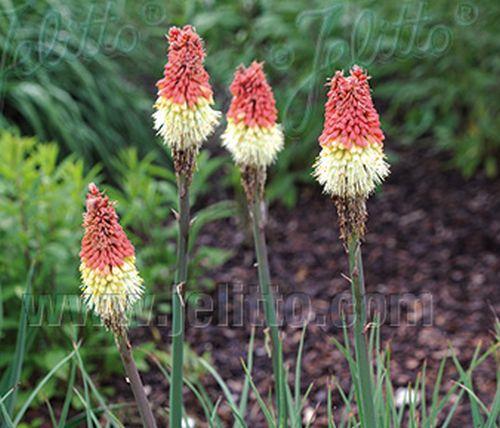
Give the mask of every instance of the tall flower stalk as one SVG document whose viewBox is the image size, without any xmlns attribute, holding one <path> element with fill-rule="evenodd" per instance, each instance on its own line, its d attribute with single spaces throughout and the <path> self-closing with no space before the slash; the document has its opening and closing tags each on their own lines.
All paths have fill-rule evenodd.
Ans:
<svg viewBox="0 0 500 428">
<path fill-rule="evenodd" d="M 183 351 L 185 321 L 184 292 L 188 278 L 188 251 L 190 220 L 190 212 L 189 189 L 196 166 L 196 158 L 202 144 L 213 131 L 219 121 L 220 113 L 212 109 L 213 97 L 208 74 L 203 65 L 205 54 L 201 39 L 191 25 L 182 28 L 172 27 L 168 35 L 169 46 L 167 63 L 164 69 L 164 77 L 157 82 L 158 95 L 153 116 L 155 128 L 172 153 L 178 188 L 178 212 L 176 216 L 178 223 L 177 262 L 175 280 L 172 289 L 172 372 L 170 390 L 170 428 L 180 428 L 182 420 Z"/>
<path fill-rule="evenodd" d="M 239 166 L 253 228 L 253 233 L 258 270 L 260 289 L 264 304 L 265 319 L 271 335 L 273 369 L 276 386 L 276 395 L 278 415 L 278 426 L 283 427 L 287 424 L 285 373 L 283 367 L 282 349 L 277 322 L 275 299 L 271 287 L 271 279 L 265 235 L 265 225 L 262 214 L 264 207 L 264 192 L 267 170 L 283 147 L 283 134 L 280 125 L 276 123 L 277 113 L 273 92 L 266 80 L 262 63 L 253 62 L 248 68 L 241 66 L 237 69 L 230 89 L 233 96 L 227 116 L 227 127 L 222 136 L 223 146 L 229 150 L 235 162 Z"/>
<path fill-rule="evenodd" d="M 373 383 L 371 372 L 369 350 L 366 337 L 366 301 L 361 249 L 361 242 L 365 233 L 365 224 L 367 219 L 366 200 L 375 189 L 389 174 L 389 168 L 383 150 L 384 136 L 380 128 L 379 117 L 372 102 L 368 80 L 369 76 L 359 67 L 354 66 L 346 78 L 342 72 L 337 72 L 329 83 L 330 88 L 325 106 L 325 122 L 323 131 L 319 139 L 321 152 L 314 166 L 314 174 L 326 193 L 332 197 L 338 213 L 340 233 L 348 258 L 354 309 L 354 339 L 356 363 L 360 394 L 357 398 L 361 419 L 363 426 L 372 428 L 378 426 L 374 408 Z"/>
<path fill-rule="evenodd" d="M 143 294 L 143 281 L 138 272 L 135 265 L 135 250 L 119 223 L 113 203 L 101 193 L 95 184 L 90 184 L 86 200 L 86 209 L 83 226 L 85 231 L 82 241 L 80 273 L 82 280 L 82 296 L 88 307 L 100 317 L 106 328 L 114 334 L 116 344 L 119 352 L 145 428 L 153 428 L 157 426 L 150 406 L 136 365 L 133 358 L 131 345 L 128 337 L 126 312 Z"/>
</svg>

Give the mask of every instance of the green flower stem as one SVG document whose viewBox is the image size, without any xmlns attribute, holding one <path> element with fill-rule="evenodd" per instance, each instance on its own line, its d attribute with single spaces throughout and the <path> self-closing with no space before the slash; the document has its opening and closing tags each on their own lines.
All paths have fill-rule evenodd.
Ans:
<svg viewBox="0 0 500 428">
<path fill-rule="evenodd" d="M 361 250 L 359 237 L 355 234 L 351 234 L 347 240 L 349 264 L 354 307 L 354 328 L 355 350 L 361 394 L 361 401 L 360 406 L 363 412 L 363 418 L 362 422 L 364 427 L 373 428 L 377 427 L 374 408 L 373 393 L 373 387 L 371 374 L 368 348 L 364 330 L 366 321 L 366 312 L 365 289 L 363 268 Z"/>
<path fill-rule="evenodd" d="M 276 385 L 276 395 L 278 414 L 278 427 L 285 427 L 287 422 L 286 395 L 282 352 L 277 321 L 274 296 L 271 290 L 271 280 L 268 257 L 265 234 L 265 228 L 261 213 L 261 207 L 262 199 L 256 196 L 253 202 L 249 208 L 252 220 L 253 232 L 256 256 L 257 260 L 259 281 L 261 293 L 264 303 L 264 310 L 267 324 L 271 332 L 272 350 L 273 369 Z"/>
<path fill-rule="evenodd" d="M 128 339 L 126 331 L 116 335 L 115 336 L 116 342 L 125 370 L 129 382 L 132 390 L 145 428 L 156 428 L 157 426 L 148 400 L 145 393 L 144 389 L 137 367 L 133 358 L 131 345 Z"/>
<path fill-rule="evenodd" d="M 185 175 L 179 175 L 177 182 L 178 186 L 179 212 L 177 217 L 179 228 L 177 246 L 177 264 L 174 284 L 172 291 L 172 372 L 170 390 L 170 428 L 180 428 L 182 421 L 182 398 L 183 376 L 183 349 L 185 320 L 185 310 L 183 296 L 184 288 L 187 280 L 188 266 L 188 247 L 190 220 L 189 183 Z"/>
</svg>

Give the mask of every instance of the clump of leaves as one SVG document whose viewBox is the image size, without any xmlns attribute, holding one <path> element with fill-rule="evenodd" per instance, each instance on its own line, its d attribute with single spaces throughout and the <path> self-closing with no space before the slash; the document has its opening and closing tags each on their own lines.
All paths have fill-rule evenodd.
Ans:
<svg viewBox="0 0 500 428">
<path fill-rule="evenodd" d="M 1 385 L 16 384 L 23 373 L 22 379 L 29 379 L 33 374 L 50 370 L 66 351 L 59 346 L 66 341 L 66 327 L 62 314 L 61 299 L 78 293 L 78 256 L 82 203 L 86 184 L 95 179 L 99 170 L 98 166 L 86 172 L 83 161 L 75 156 L 71 156 L 59 162 L 59 147 L 55 144 L 41 144 L 34 138 L 23 138 L 3 130 L 0 134 L 0 269 L 2 273 L 0 284 L 0 336 L 2 355 L 0 359 Z M 49 385 L 44 390 L 48 398 L 57 391 L 55 387 Z M 47 350 L 42 353 L 28 351 L 40 346 Z"/>
<path fill-rule="evenodd" d="M 108 166 L 116 152 L 127 145 L 138 143 L 154 148 L 153 133 L 149 122 L 143 118 L 148 117 L 152 102 L 140 83 L 138 73 L 134 82 L 130 78 L 138 64 L 144 63 L 142 55 L 144 50 L 139 48 L 140 34 L 128 21 L 120 2 L 86 3 L 76 1 L 43 0 L 34 2 L 4 2 L 0 16 L 0 47 L 1 59 L 0 82 L 0 125 L 15 124 L 26 134 L 36 134 L 41 141 L 57 140 L 64 149 L 64 153 L 72 152 L 84 157 L 88 161 L 98 160 Z"/>
<path fill-rule="evenodd" d="M 0 358 L 0 387 L 9 384 L 14 377 L 26 386 L 41 373 L 46 373 L 67 353 L 68 339 L 75 325 L 82 329 L 80 335 L 86 339 L 81 354 L 90 371 L 99 364 L 101 376 L 121 370 L 112 340 L 91 314 L 87 314 L 79 295 L 79 253 L 83 205 L 88 182 L 99 181 L 99 166 L 87 170 L 82 159 L 72 155 L 61 160 L 58 144 L 41 144 L 36 138 L 20 137 L 14 133 L 3 131 L 0 135 L 0 298 L 0 339 L 2 350 Z M 136 249 L 141 272 L 151 295 L 166 296 L 158 302 L 163 313 L 168 311 L 167 293 L 156 293 L 156 286 L 171 285 L 175 259 L 175 228 L 171 211 L 175 204 L 175 178 L 167 166 L 154 163 L 152 154 L 142 160 L 134 149 L 120 153 L 114 161 L 120 185 L 113 187 L 104 185 L 111 197 L 118 200 L 118 208 L 123 217 L 123 225 L 129 230 Z M 222 264 L 230 255 L 229 251 L 210 246 L 199 246 L 194 249 L 192 290 L 212 284 L 203 275 L 206 270 Z M 200 210 L 193 226 L 193 240 L 203 226 L 213 221 L 233 214 L 233 203 L 221 201 Z M 193 185 L 194 199 L 204 197 L 210 189 L 205 183 L 221 164 L 222 160 L 205 154 L 200 157 L 199 179 Z M 49 399 L 62 392 L 54 380 L 44 385 L 44 397 Z M 20 361 L 20 365 L 12 366 L 12 360 Z M 139 310 L 139 319 L 147 314 Z M 44 348 L 44 353 L 30 352 Z M 25 331 L 19 341 L 19 330 Z M 24 300 L 26 311 L 20 310 Z"/>
</svg>

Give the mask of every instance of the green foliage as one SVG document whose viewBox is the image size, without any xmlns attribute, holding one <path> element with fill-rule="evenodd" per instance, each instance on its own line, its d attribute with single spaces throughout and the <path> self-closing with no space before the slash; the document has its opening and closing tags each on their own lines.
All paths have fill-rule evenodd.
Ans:
<svg viewBox="0 0 500 428">
<path fill-rule="evenodd" d="M 391 347 L 381 348 L 379 324 L 376 320 L 371 326 L 369 337 L 371 362 L 373 369 L 371 374 L 375 388 L 374 398 L 377 427 L 423 427 L 427 428 L 455 426 L 454 418 L 458 407 L 468 397 L 470 404 L 470 411 L 476 428 L 494 427 L 500 413 L 500 393 L 496 394 L 491 403 L 485 403 L 479 399 L 474 389 L 474 374 L 487 359 L 496 358 L 500 344 L 497 339 L 489 348 L 483 350 L 479 344 L 467 368 L 459 362 L 454 350 L 450 348 L 451 358 L 445 358 L 441 361 L 437 376 L 432 386 L 428 381 L 424 364 L 414 383 L 398 391 L 394 389 L 391 373 Z M 336 347 L 347 361 L 351 377 L 350 390 L 344 390 L 336 376 L 329 380 L 326 401 L 318 403 L 314 413 L 305 415 L 304 408 L 312 389 L 312 383 L 304 391 L 301 384 L 302 362 L 302 348 L 307 326 L 304 326 L 299 345 L 296 361 L 294 387 L 294 394 L 290 388 L 291 380 L 287 381 L 287 398 L 289 426 L 295 428 L 314 426 L 316 414 L 319 406 L 326 406 L 329 428 L 346 427 L 373 427 L 356 405 L 359 383 L 358 369 L 350 342 L 347 324 L 343 323 L 344 342 L 333 339 Z M 252 374 L 254 333 L 252 331 L 246 364 L 242 361 L 244 376 L 244 390 L 251 388 L 259 409 L 266 421 L 268 427 L 278 427 L 272 397 L 264 397 L 255 385 Z M 217 383 L 220 388 L 225 404 L 229 406 L 234 420 L 234 427 L 248 428 L 245 412 L 248 397 L 246 392 L 242 394 L 239 409 L 228 385 L 210 363 L 200 357 L 200 364 Z M 185 382 L 197 398 L 207 417 L 206 422 L 210 428 L 218 428 L 222 426 L 216 410 L 221 405 L 221 399 L 214 403 L 204 394 L 199 391 L 203 386 Z M 451 364 L 456 368 L 456 380 L 449 385 L 443 377 L 445 366 Z M 336 393 L 342 402 L 341 406 L 333 406 L 333 397 Z"/>
<path fill-rule="evenodd" d="M 423 29 L 415 41 L 411 53 L 384 61 L 382 54 L 378 55 L 373 67 L 373 76 L 381 83 L 375 83 L 375 96 L 387 107 L 384 112 L 387 134 L 394 140 L 409 144 L 421 140 L 431 142 L 435 147 L 452 153 L 451 164 L 461 170 L 465 176 L 470 176 L 479 170 L 484 170 L 488 176 L 497 176 L 500 151 L 500 125 L 497 119 L 500 109 L 498 102 L 500 92 L 496 77 L 500 72 L 500 61 L 491 53 L 500 50 L 500 40 L 497 23 L 500 18 L 499 3 L 486 0 L 464 3 L 449 1 L 420 3 L 408 8 L 407 17 L 421 15 Z M 401 12 L 401 6 L 385 2 L 377 14 L 395 21 Z M 402 34 L 400 43 L 401 47 L 412 46 L 411 32 L 407 27 Z"/>
<path fill-rule="evenodd" d="M 1 307 L 0 338 L 2 345 L 1 371 L 5 374 L 1 381 L 2 389 L 9 388 L 16 383 L 12 368 L 5 370 L 11 363 L 14 347 L 18 349 L 23 338 L 24 353 L 17 362 L 22 368 L 21 384 L 25 385 L 26 380 L 40 372 L 45 373 L 51 369 L 65 351 L 60 347 L 67 343 L 68 326 L 65 321 L 81 318 L 81 305 L 68 306 L 63 315 L 56 296 L 68 297 L 68 301 L 79 292 L 78 257 L 83 203 L 86 185 L 97 177 L 98 167 L 85 173 L 83 161 L 71 156 L 58 163 L 58 146 L 54 144 L 39 144 L 35 138 L 21 138 L 3 131 L 0 135 L 0 234 Z M 85 351 L 87 356 L 97 355 L 96 349 L 100 348 L 105 356 L 110 343 L 104 334 L 92 335 L 89 342 L 95 346 Z M 49 398 L 58 391 L 52 379 L 44 388 L 44 394 Z M 24 287 L 29 270 L 33 270 L 28 288 Z M 16 340 L 16 330 L 25 331 L 22 338 L 18 333 Z M 42 353 L 32 351 L 39 348 L 47 349 Z M 20 309 L 23 301 L 25 310 Z M 41 322 L 44 328 L 38 328 Z M 25 314 L 27 319 L 21 320 Z"/>
<path fill-rule="evenodd" d="M 107 426 L 124 427 L 113 411 L 125 407 L 125 403 L 114 405 L 109 404 L 96 386 L 85 365 L 80 350 L 80 344 L 73 343 L 71 352 L 60 349 L 60 355 L 44 376 L 28 391 L 24 391 L 23 397 L 18 404 L 19 409 L 14 413 L 8 410 L 5 404 L 13 395 L 19 384 L 5 392 L 0 393 L 0 421 L 2 425 L 9 428 L 20 427 L 29 427 L 46 426 L 41 418 L 33 418 L 27 423 L 23 422 L 30 408 L 34 407 L 37 399 L 42 399 L 47 408 L 50 419 L 51 427 L 58 428 L 80 426 L 86 420 L 86 427 L 101 426 L 99 419 L 105 418 Z M 61 412 L 56 414 L 46 391 L 57 376 L 67 381 L 67 388 Z M 79 412 L 70 418 L 69 414 L 70 406 L 74 407 Z M 66 375 L 60 375 L 66 368 Z"/>
<path fill-rule="evenodd" d="M 86 185 L 96 178 L 99 168 L 85 172 L 83 161 L 72 155 L 59 163 L 57 159 L 59 150 L 56 144 L 38 144 L 35 138 L 21 138 L 3 131 L 0 135 L 0 224 L 0 269 L 2 273 L 4 326 L 12 328 L 8 321 L 11 313 L 17 314 L 19 308 L 13 308 L 8 304 L 14 299 L 19 299 L 24 291 L 24 282 L 31 263 L 36 263 L 37 267 L 33 282 L 33 291 L 37 293 L 61 293 L 74 291 L 75 281 L 78 277 L 78 252 L 83 201 Z"/>
<path fill-rule="evenodd" d="M 192 7 L 189 22 L 194 23 L 206 40 L 208 51 L 207 63 L 215 81 L 227 87 L 234 69 L 241 61 L 247 64 L 254 58 L 266 61 L 266 70 L 273 86 L 287 137 L 287 148 L 280 158 L 276 169 L 279 181 L 271 184 L 271 192 L 284 195 L 288 204 L 293 204 L 295 198 L 291 185 L 308 179 L 309 166 L 317 152 L 316 141 L 321 129 L 326 91 L 323 85 L 336 69 L 346 69 L 355 63 L 365 66 L 374 77 L 372 82 L 375 101 L 380 109 L 390 148 L 392 144 L 426 141 L 453 154 L 453 164 L 468 176 L 483 168 L 492 176 L 496 173 L 500 144 L 497 100 L 500 95 L 495 77 L 500 71 L 500 63 L 492 53 L 500 48 L 497 25 L 500 14 L 500 6 L 490 0 L 463 4 L 452 1 L 403 3 L 395 1 L 381 2 L 365 1 L 353 3 L 343 2 L 333 4 L 327 1 L 306 2 L 299 0 L 285 2 L 273 1 L 219 1 L 201 11 Z"/>
<path fill-rule="evenodd" d="M 100 366 L 100 376 L 122 371 L 111 335 L 98 327 L 99 321 L 93 316 L 87 316 L 79 295 L 79 256 L 82 215 L 87 184 L 99 180 L 99 166 L 86 172 L 83 160 L 73 155 L 58 161 L 59 150 L 56 144 L 41 144 L 34 138 L 23 138 L 5 131 L 0 134 L 0 317 L 0 339 L 2 350 L 0 361 L 0 393 L 5 391 L 19 379 L 17 372 L 22 369 L 21 384 L 26 387 L 30 379 L 48 371 L 61 359 L 67 348 L 68 337 L 73 337 L 73 322 L 86 326 L 80 332 L 85 341 L 81 353 L 90 371 Z M 158 311 L 167 312 L 175 260 L 175 246 L 176 228 L 173 221 L 172 209 L 176 206 L 175 178 L 168 168 L 153 162 L 153 154 L 141 160 L 135 150 L 130 149 L 118 155 L 113 162 L 116 168 L 118 187 L 100 186 L 116 199 L 123 223 L 136 247 L 139 266 L 150 297 L 158 297 L 150 304 L 138 305 L 138 318 L 150 315 L 151 305 Z M 206 245 L 193 247 L 192 272 L 192 289 L 196 291 L 213 283 L 203 275 L 205 271 L 222 263 L 231 255 L 228 251 Z M 201 209 L 193 226 L 193 241 L 204 225 L 230 215 L 234 212 L 232 203 L 221 201 Z M 204 154 L 200 156 L 200 166 L 203 170 L 193 184 L 194 200 L 205 198 L 209 188 L 203 184 L 217 169 L 222 161 Z M 43 390 L 45 399 L 61 394 L 61 389 L 55 379 L 64 379 L 64 373 L 46 384 Z M 16 348 L 19 356 L 20 370 L 10 364 Z M 33 274 L 29 281 L 31 291 L 25 286 L 32 265 Z M 26 331 L 19 341 L 17 330 L 22 331 L 27 323 Z M 29 312 L 20 309 L 25 292 L 24 302 Z M 29 316 L 20 325 L 20 314 Z M 32 352 L 44 348 L 44 353 Z"/>
<path fill-rule="evenodd" d="M 123 4 L 119 2 L 86 2 L 53 0 L 14 2 L 3 0 L 1 4 L 0 21 L 0 99 L 0 125 L 14 124 L 27 134 L 36 134 L 41 141 L 55 140 L 62 144 L 66 153 L 71 152 L 83 156 L 89 161 L 99 161 L 108 164 L 119 149 L 130 144 L 153 148 L 153 133 L 148 119 L 152 101 L 138 82 L 138 74 L 130 76 L 127 71 L 135 69 L 135 63 L 144 63 L 134 28 L 123 14 Z"/>
<path fill-rule="evenodd" d="M 354 62 L 367 67 L 373 78 L 374 99 L 380 111 L 390 147 L 400 143 L 427 142 L 452 154 L 452 164 L 468 176 L 483 168 L 491 176 L 496 175 L 500 144 L 497 101 L 499 94 L 495 79 L 500 70 L 500 64 L 493 53 L 500 48 L 496 23 L 500 17 L 500 7 L 493 0 L 459 3 L 454 1 L 401 3 L 397 1 L 376 2 L 370 1 L 333 3 L 329 1 L 223 0 L 208 3 L 198 0 L 168 2 L 153 0 L 145 4 L 117 0 L 98 3 L 50 1 L 24 2 L 22 6 L 3 0 L 3 11 L 0 15 L 0 48 L 1 52 L 0 89 L 2 96 L 0 123 L 14 123 L 27 133 L 35 133 L 42 140 L 53 139 L 63 144 L 67 150 L 101 162 L 108 168 L 116 151 L 127 145 L 154 150 L 150 116 L 154 99 L 153 83 L 160 77 L 166 57 L 165 33 L 170 25 L 194 24 L 207 43 L 207 68 L 212 77 L 217 102 L 227 106 L 228 89 L 236 65 L 257 59 L 265 61 L 267 74 L 274 89 L 287 140 L 286 150 L 280 155 L 269 188 L 269 197 L 293 205 L 298 199 L 295 184 L 310 181 L 310 166 L 318 151 L 317 138 L 321 130 L 326 90 L 323 85 L 336 69 L 348 69 Z"/>
<path fill-rule="evenodd" d="M 75 351 L 73 351 L 55 364 L 50 370 L 29 394 L 29 395 L 22 403 L 21 407 L 14 417 L 12 414 L 12 410 L 7 409 L 4 403 L 15 393 L 15 388 L 11 388 L 0 396 L 0 407 L 3 423 L 8 427 L 16 427 L 19 425 L 25 414 L 37 396 L 47 383 L 51 380 L 61 367 L 65 365 L 69 360 L 73 358 Z"/>
<path fill-rule="evenodd" d="M 372 328 L 369 337 L 369 352 L 373 368 L 371 375 L 375 387 L 374 398 L 377 426 L 412 427 L 432 428 L 437 426 L 444 427 L 453 426 L 454 417 L 458 407 L 466 396 L 470 400 L 470 411 L 476 427 L 484 428 L 493 426 L 499 415 L 499 400 L 498 393 L 494 398 L 489 408 L 478 399 L 473 386 L 473 375 L 488 358 L 495 358 L 499 348 L 498 338 L 489 348 L 484 349 L 478 344 L 468 367 L 463 367 L 456 356 L 454 349 L 450 348 L 451 361 L 455 368 L 458 380 L 453 382 L 443 393 L 442 389 L 445 381 L 443 377 L 444 370 L 449 361 L 446 357 L 441 361 L 436 380 L 432 385 L 428 383 L 425 362 L 414 383 L 399 391 L 394 390 L 391 377 L 391 351 L 389 346 L 382 350 L 380 339 L 380 323 L 376 320 L 371 324 Z M 333 339 L 337 348 L 348 362 L 352 383 L 350 392 L 343 390 L 338 379 L 333 378 L 328 390 L 329 416 L 329 427 L 336 427 L 331 406 L 331 397 L 334 389 L 339 393 L 344 407 L 336 419 L 341 421 L 339 426 L 371 426 L 360 411 L 357 415 L 354 409 L 355 398 L 359 393 L 359 384 L 358 368 L 349 341 L 346 321 L 343 325 L 344 342 Z"/>
</svg>

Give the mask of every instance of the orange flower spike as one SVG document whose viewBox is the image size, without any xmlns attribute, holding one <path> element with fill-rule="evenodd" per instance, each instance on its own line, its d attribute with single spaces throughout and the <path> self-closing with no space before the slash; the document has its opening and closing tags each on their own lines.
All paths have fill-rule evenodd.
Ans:
<svg viewBox="0 0 500 428">
<path fill-rule="evenodd" d="M 284 137 L 280 125 L 276 123 L 277 119 L 277 111 L 272 90 L 266 79 L 263 69 L 263 64 L 254 61 L 248 68 L 241 66 L 237 68 L 230 90 L 233 96 L 227 116 L 228 125 L 222 137 L 223 144 L 231 153 L 236 163 L 241 166 L 266 167 L 272 163 L 283 146 Z"/>
<path fill-rule="evenodd" d="M 233 97 L 227 116 L 237 123 L 243 121 L 246 125 L 250 127 L 254 126 L 269 127 L 276 125 L 277 115 L 274 98 L 271 87 L 266 80 L 262 64 L 254 61 L 248 68 L 241 66 L 236 70 L 235 76 L 230 88 L 231 93 Z"/>
<path fill-rule="evenodd" d="M 143 292 L 142 280 L 135 266 L 135 250 L 119 223 L 117 214 L 113 203 L 101 193 L 95 184 L 90 183 L 86 201 L 86 210 L 83 223 L 84 233 L 80 255 L 81 261 L 80 269 L 82 281 L 82 289 L 83 297 L 88 306 L 98 314 L 107 326 L 112 328 L 125 319 L 125 312 L 127 308 L 140 298 Z"/>
<path fill-rule="evenodd" d="M 211 102 L 212 98 L 212 91 L 209 81 L 209 76 L 203 66 L 205 55 L 201 39 L 191 26 L 186 26 L 182 29 L 173 26 L 170 30 L 168 37 L 170 45 L 168 55 L 168 61 L 164 68 L 164 77 L 157 82 L 158 91 L 158 95 L 171 100 L 179 104 L 187 103 L 189 107 L 193 107 L 201 96 Z"/>
<path fill-rule="evenodd" d="M 220 113 L 210 108 L 214 104 L 212 89 L 209 82 L 209 76 L 203 65 L 205 57 L 202 40 L 192 26 L 187 25 L 182 28 L 172 27 L 168 35 L 169 46 L 167 63 L 164 68 L 164 77 L 157 82 L 158 95 L 153 116 L 155 129 L 163 138 L 165 143 L 173 150 L 185 150 L 191 148 L 199 149 L 201 145 L 212 132 L 219 121 Z"/>
<path fill-rule="evenodd" d="M 337 71 L 329 84 L 330 88 L 325 106 L 325 122 L 323 131 L 319 139 L 322 150 L 314 166 L 314 175 L 329 195 L 345 198 L 367 197 L 389 174 L 389 168 L 383 150 L 384 135 L 380 127 L 380 122 L 378 114 L 373 104 L 368 81 L 369 77 L 360 67 L 355 66 L 351 69 L 349 77 L 345 77 L 342 72 Z"/>
</svg>

